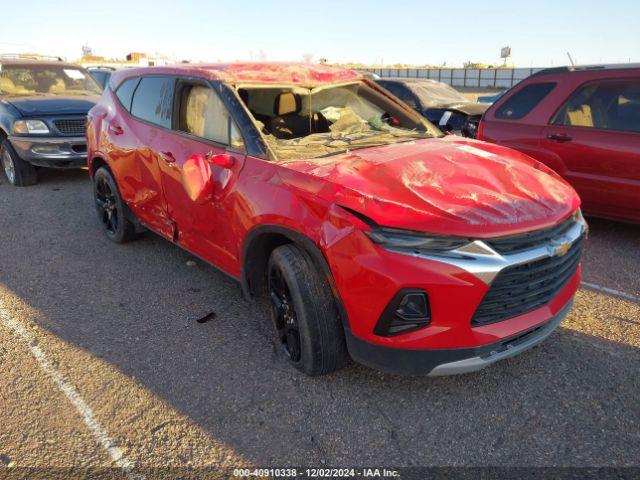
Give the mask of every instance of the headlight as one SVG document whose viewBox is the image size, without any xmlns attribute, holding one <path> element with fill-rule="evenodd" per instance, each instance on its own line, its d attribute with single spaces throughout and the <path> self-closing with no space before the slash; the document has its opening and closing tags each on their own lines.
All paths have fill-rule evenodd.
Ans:
<svg viewBox="0 0 640 480">
<path fill-rule="evenodd" d="M 366 235 L 374 242 L 387 249 L 444 256 L 448 256 L 455 255 L 451 251 L 462 247 L 472 242 L 470 238 L 422 234 L 414 232 L 385 228 L 380 228 L 369 231 L 365 231 Z"/>
<path fill-rule="evenodd" d="M 39 120 L 18 120 L 13 125 L 13 133 L 22 135 L 35 134 L 49 134 L 49 129 L 43 121 Z"/>
</svg>

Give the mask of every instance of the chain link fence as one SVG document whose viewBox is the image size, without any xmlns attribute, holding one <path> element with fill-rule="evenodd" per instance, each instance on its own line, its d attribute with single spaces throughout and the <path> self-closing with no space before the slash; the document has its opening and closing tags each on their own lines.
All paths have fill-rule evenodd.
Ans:
<svg viewBox="0 0 640 480">
<path fill-rule="evenodd" d="M 440 68 L 421 69 L 403 68 L 367 68 L 362 70 L 377 74 L 381 77 L 395 77 L 422 78 L 436 80 L 450 85 L 454 87 L 485 88 L 483 87 L 505 88 L 509 88 L 533 74 L 545 68 L 494 68 L 488 69 Z"/>
</svg>

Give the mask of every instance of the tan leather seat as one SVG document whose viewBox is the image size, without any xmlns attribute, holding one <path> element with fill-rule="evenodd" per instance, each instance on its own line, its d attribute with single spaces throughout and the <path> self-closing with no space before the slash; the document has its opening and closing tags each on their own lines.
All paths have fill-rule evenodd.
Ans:
<svg viewBox="0 0 640 480">
<path fill-rule="evenodd" d="M 190 89 L 185 110 L 185 125 L 188 132 L 200 137 L 204 137 L 205 125 L 205 114 L 209 98 L 210 89 L 203 86 L 195 86 Z"/>
<path fill-rule="evenodd" d="M 229 140 L 228 129 L 229 124 L 227 111 L 217 94 L 210 88 L 203 86 L 194 86 L 189 90 L 184 113 L 184 124 L 186 131 L 194 135 L 221 143 L 227 144 Z"/>
<path fill-rule="evenodd" d="M 49 87 L 48 92 L 51 93 L 64 93 L 67 89 L 66 90 L 66 85 L 63 79 L 59 78 L 57 78 L 55 83 Z"/>
<path fill-rule="evenodd" d="M 302 105 L 302 99 L 299 95 L 292 92 L 282 92 L 276 98 L 274 104 L 274 112 L 275 116 L 269 122 L 268 131 L 277 138 L 282 139 L 289 139 L 303 137 L 313 133 L 325 133 L 329 131 L 329 126 L 325 117 L 319 112 L 313 113 L 312 117 L 301 115 Z"/>
<path fill-rule="evenodd" d="M 13 94 L 17 93 L 16 88 L 14 83 L 10 78 L 4 77 L 0 77 L 0 91 L 7 94 Z"/>
<path fill-rule="evenodd" d="M 300 97 L 291 92 L 283 92 L 278 95 L 275 100 L 274 110 L 275 116 L 282 116 L 290 114 L 298 114 L 301 108 L 301 104 Z"/>
<path fill-rule="evenodd" d="M 580 109 L 569 110 L 568 109 L 566 113 L 569 125 L 573 126 L 590 127 L 594 126 L 591 109 L 590 105 L 582 105 Z"/>
<path fill-rule="evenodd" d="M 301 107 L 301 97 L 291 92 L 282 92 L 277 95 L 274 102 L 274 117 L 269 121 L 268 129 L 276 138 L 283 139 L 290 139 L 305 136 L 310 133 L 309 119 L 300 115 Z"/>
</svg>

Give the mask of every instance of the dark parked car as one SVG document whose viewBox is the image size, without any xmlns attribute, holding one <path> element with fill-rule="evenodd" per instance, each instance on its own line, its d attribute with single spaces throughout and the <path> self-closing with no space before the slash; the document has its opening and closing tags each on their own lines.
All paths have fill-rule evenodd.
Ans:
<svg viewBox="0 0 640 480">
<path fill-rule="evenodd" d="M 543 70 L 526 79 L 510 90 L 486 112 L 480 128 L 479 138 L 519 150 L 550 167 L 567 180 L 578 192 L 583 202 L 585 214 L 640 224 L 640 64 L 623 64 L 619 65 L 579 67 L 562 67 Z"/>
<path fill-rule="evenodd" d="M 376 81 L 381 85 L 420 113 L 431 122 L 439 127 L 442 131 L 473 138 L 477 136 L 477 126 L 489 105 L 472 102 L 450 86 L 444 83 L 432 80 L 416 78 L 385 78 Z"/>
<path fill-rule="evenodd" d="M 110 67 L 98 66 L 100 67 L 88 67 L 87 69 L 90 74 L 103 89 L 105 88 L 110 79 L 111 75 L 115 70 L 114 68 Z"/>
<path fill-rule="evenodd" d="M 101 88 L 86 70 L 76 65 L 57 61 L 44 61 L 21 59 L 0 59 L 0 157 L 8 181 L 14 186 L 26 186 L 36 183 L 36 167 L 69 168 L 86 166 L 86 114 L 99 98 Z"/>
</svg>

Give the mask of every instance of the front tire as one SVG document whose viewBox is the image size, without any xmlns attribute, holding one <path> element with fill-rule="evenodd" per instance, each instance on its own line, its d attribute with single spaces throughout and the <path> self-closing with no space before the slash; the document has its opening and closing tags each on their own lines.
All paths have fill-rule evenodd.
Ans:
<svg viewBox="0 0 640 480">
<path fill-rule="evenodd" d="M 331 290 L 324 276 L 318 271 L 309 255 L 296 245 L 288 244 L 277 248 L 272 252 L 268 266 L 268 291 L 271 303 L 271 315 L 278 339 L 287 358 L 294 367 L 310 376 L 327 374 L 344 366 L 348 357 L 343 330 L 336 303 Z"/>
<path fill-rule="evenodd" d="M 22 187 L 35 184 L 37 181 L 36 171 L 34 166 L 20 158 L 8 140 L 6 139 L 2 141 L 0 149 L 0 158 L 5 175 L 9 183 L 15 186 Z"/>
<path fill-rule="evenodd" d="M 93 183 L 94 199 L 99 220 L 107 237 L 115 243 L 124 243 L 134 239 L 136 235 L 135 225 L 127 218 L 126 211 L 126 206 L 122 200 L 116 183 L 110 171 L 105 167 L 100 167 L 93 176 Z"/>
</svg>

